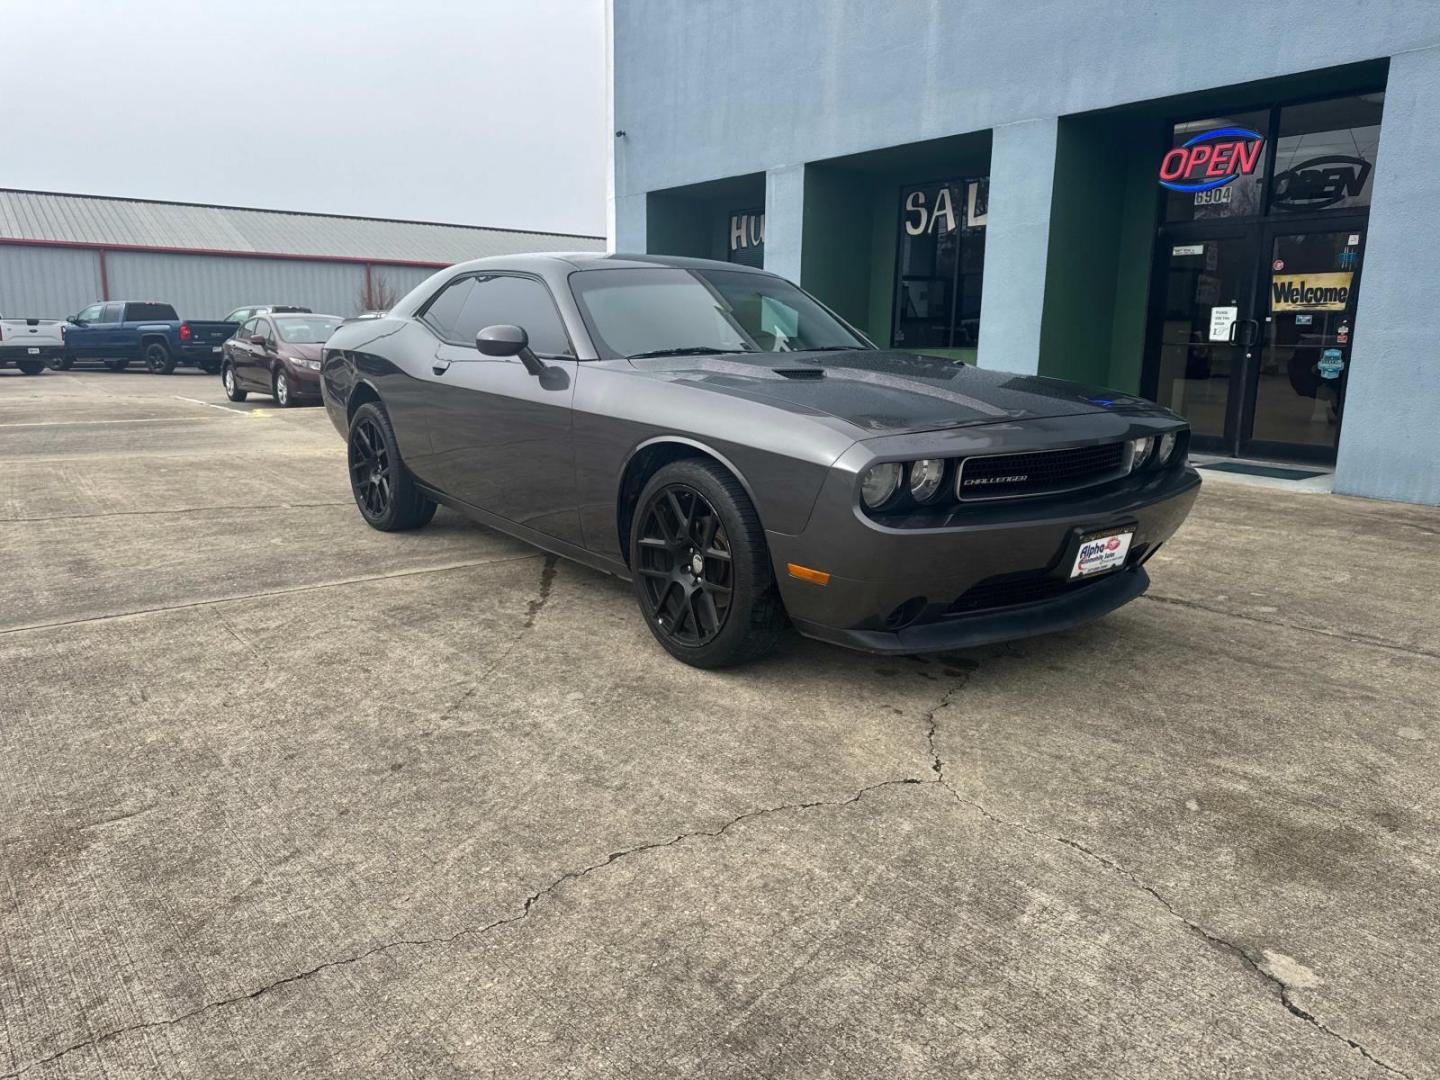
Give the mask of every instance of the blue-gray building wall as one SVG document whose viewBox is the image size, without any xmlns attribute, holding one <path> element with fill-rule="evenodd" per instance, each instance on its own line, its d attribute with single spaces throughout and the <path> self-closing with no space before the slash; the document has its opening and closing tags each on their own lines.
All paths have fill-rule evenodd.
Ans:
<svg viewBox="0 0 1440 1080">
<path fill-rule="evenodd" d="M 1055 124 L 1060 117 L 1373 60 L 1391 60 L 1337 482 L 1341 491 L 1440 504 L 1440 384 L 1424 377 L 1423 321 L 1404 297 L 1440 280 L 1440 215 L 1419 207 L 1440 182 L 1440 141 L 1435 136 L 1440 33 L 1440 2 L 1409 0 L 1363 4 L 1310 0 L 1211 0 L 1204 4 L 1017 0 L 990 4 L 913 0 L 614 0 L 613 64 L 615 125 L 615 247 L 645 251 L 645 201 L 648 192 L 749 173 L 766 173 L 768 193 L 804 191 L 793 178 L 807 163 L 987 129 L 995 130 L 979 362 L 985 366 L 1036 371 L 1042 310 L 1012 276 L 1044 267 L 1049 243 L 1048 192 L 1055 170 Z M 767 205 L 767 265 L 798 277 L 800 245 L 796 198 Z M 1392 442 L 1403 433 L 1408 444 L 1397 454 Z"/>
</svg>

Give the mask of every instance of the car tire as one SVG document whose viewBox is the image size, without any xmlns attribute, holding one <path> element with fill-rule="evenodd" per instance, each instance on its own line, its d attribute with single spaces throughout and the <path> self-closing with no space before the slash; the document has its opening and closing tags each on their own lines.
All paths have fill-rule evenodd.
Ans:
<svg viewBox="0 0 1440 1080">
<path fill-rule="evenodd" d="M 106 367 L 113 372 L 121 372 L 127 369 L 130 362 L 128 359 L 112 359 L 105 361 Z"/>
<path fill-rule="evenodd" d="M 45 369 L 46 365 L 44 361 L 17 361 L 17 367 L 24 375 L 31 376 L 41 374 Z"/>
<path fill-rule="evenodd" d="M 715 669 L 749 662 L 775 650 L 788 625 L 758 513 L 741 484 L 725 468 L 705 459 L 688 458 L 663 466 L 646 484 L 637 503 L 629 541 L 632 582 L 640 611 L 655 638 L 672 656 L 693 667 Z"/>
<path fill-rule="evenodd" d="M 349 428 L 347 456 L 352 493 L 363 518 L 372 527 L 381 531 L 401 531 L 421 527 L 433 519 L 437 504 L 423 494 L 401 459 L 396 438 L 387 413 L 378 402 L 367 402 L 356 411 Z"/>
<path fill-rule="evenodd" d="M 272 376 L 272 395 L 277 405 L 282 408 L 293 408 L 296 403 L 293 389 L 287 372 L 282 368 L 278 368 Z"/>
<path fill-rule="evenodd" d="M 175 371 L 176 361 L 165 344 L 159 341 L 152 341 L 145 345 L 142 352 L 142 358 L 148 371 L 153 374 L 170 375 Z"/>
<path fill-rule="evenodd" d="M 248 396 L 248 392 L 240 388 L 236 379 L 232 364 L 227 363 L 222 366 L 221 375 L 222 385 L 228 399 L 233 402 L 245 402 Z"/>
<path fill-rule="evenodd" d="M 73 356 L 67 355 L 47 361 L 48 365 L 52 370 L 61 371 L 67 371 L 71 369 L 75 361 Z"/>
</svg>

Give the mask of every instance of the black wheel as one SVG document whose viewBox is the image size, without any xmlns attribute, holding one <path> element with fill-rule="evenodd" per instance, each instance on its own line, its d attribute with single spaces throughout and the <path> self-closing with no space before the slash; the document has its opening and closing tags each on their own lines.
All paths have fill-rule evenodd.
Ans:
<svg viewBox="0 0 1440 1080">
<path fill-rule="evenodd" d="M 106 368 L 114 372 L 120 372 L 125 370 L 129 364 L 129 359 L 119 358 L 105 361 Z"/>
<path fill-rule="evenodd" d="M 50 359 L 47 363 L 52 370 L 61 371 L 67 371 L 71 369 L 74 363 L 74 357 L 66 355 L 64 356 Z"/>
<path fill-rule="evenodd" d="M 31 376 L 41 374 L 45 369 L 46 365 L 44 361 L 17 361 L 17 366 L 24 375 Z"/>
<path fill-rule="evenodd" d="M 221 376 L 222 382 L 227 398 L 233 402 L 244 402 L 248 396 L 248 392 L 240 388 L 236 380 L 232 365 L 226 362 L 222 367 Z"/>
<path fill-rule="evenodd" d="M 380 531 L 400 531 L 423 526 L 433 518 L 437 505 L 421 493 L 399 455 L 397 442 L 387 414 L 378 403 L 368 402 L 357 410 L 349 428 L 348 459 L 352 490 L 358 507 L 367 523 Z"/>
<path fill-rule="evenodd" d="M 641 493 L 631 530 L 630 555 L 634 586 L 640 608 L 654 636 L 674 657 L 699 668 L 717 668 L 750 661 L 773 650 L 787 624 L 758 515 L 740 483 L 722 467 L 702 459 L 684 459 L 664 467 L 653 476 Z"/>
<path fill-rule="evenodd" d="M 166 345 L 159 341 L 153 341 L 146 344 L 143 349 L 142 358 L 147 368 L 151 373 L 166 375 L 172 374 L 176 366 L 176 362 Z"/>
<path fill-rule="evenodd" d="M 282 408 L 291 408 L 295 404 L 293 392 L 287 373 L 283 368 L 278 368 L 273 376 L 272 385 L 272 395 L 278 406 Z"/>
</svg>

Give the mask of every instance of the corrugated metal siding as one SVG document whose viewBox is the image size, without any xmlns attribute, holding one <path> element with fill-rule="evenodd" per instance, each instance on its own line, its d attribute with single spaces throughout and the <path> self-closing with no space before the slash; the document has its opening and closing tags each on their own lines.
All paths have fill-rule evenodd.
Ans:
<svg viewBox="0 0 1440 1080">
<path fill-rule="evenodd" d="M 603 238 L 567 234 L 518 232 L 511 230 L 168 203 L 0 189 L 0 238 L 89 244 L 338 257 L 382 261 L 416 261 L 448 264 L 485 256 L 535 251 L 590 251 L 604 248 Z"/>
<path fill-rule="evenodd" d="M 383 280 L 395 293 L 397 300 L 402 298 L 418 285 L 434 274 L 434 270 L 422 268 L 398 266 L 377 265 L 372 268 L 372 278 L 377 283 Z"/>
<path fill-rule="evenodd" d="M 364 282 L 364 267 L 356 264 L 125 252 L 111 252 L 106 255 L 110 294 L 115 299 L 154 300 L 172 303 L 182 318 L 218 319 L 242 304 L 283 303 L 310 307 L 313 311 L 344 315 L 358 314 Z"/>
<path fill-rule="evenodd" d="M 63 318 L 101 296 L 99 258 L 96 252 L 67 249 L 26 247 L 0 245 L 0 313 L 7 317 Z"/>
</svg>

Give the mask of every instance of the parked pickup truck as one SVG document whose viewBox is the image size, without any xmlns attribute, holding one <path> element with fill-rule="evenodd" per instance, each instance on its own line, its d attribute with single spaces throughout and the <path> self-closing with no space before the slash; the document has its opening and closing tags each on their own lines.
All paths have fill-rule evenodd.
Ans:
<svg viewBox="0 0 1440 1080">
<path fill-rule="evenodd" d="M 33 318 L 5 318 L 0 315 L 0 369 L 13 361 L 23 374 L 32 375 L 42 373 L 46 363 L 64 357 L 63 322 Z"/>
<path fill-rule="evenodd" d="M 107 301 L 90 305 L 69 319 L 65 331 L 65 353 L 50 366 L 65 370 L 79 359 L 102 359 L 113 370 L 121 370 L 132 361 L 141 360 L 152 373 L 171 374 L 178 364 L 191 364 L 213 374 L 219 372 L 221 365 L 221 345 L 237 329 L 234 322 L 181 320 L 170 303 Z"/>
</svg>

